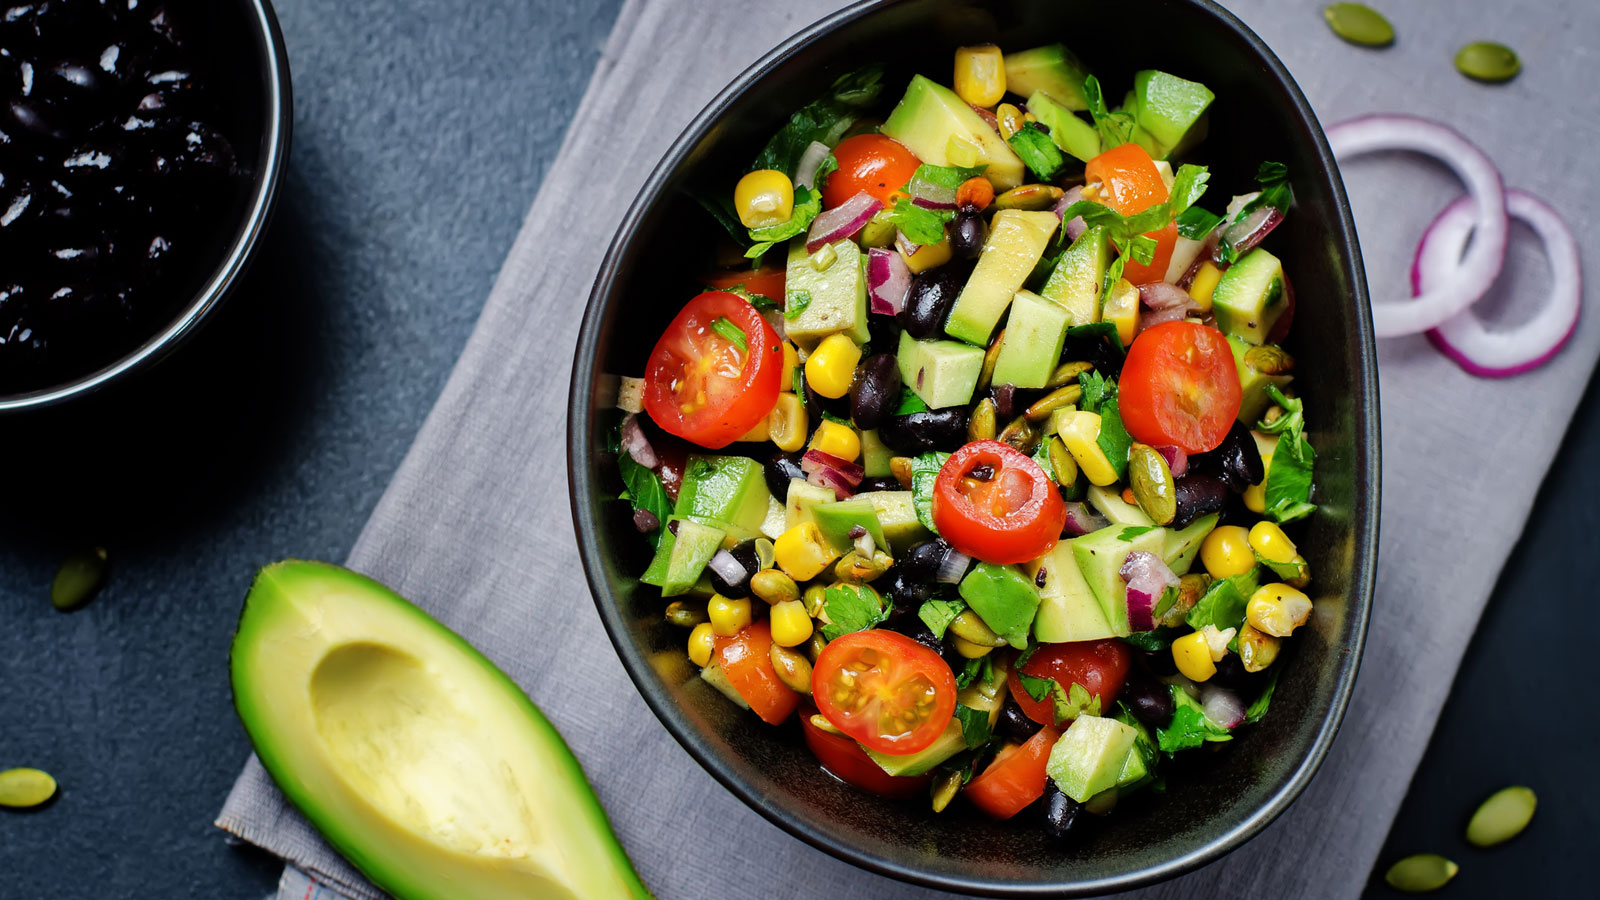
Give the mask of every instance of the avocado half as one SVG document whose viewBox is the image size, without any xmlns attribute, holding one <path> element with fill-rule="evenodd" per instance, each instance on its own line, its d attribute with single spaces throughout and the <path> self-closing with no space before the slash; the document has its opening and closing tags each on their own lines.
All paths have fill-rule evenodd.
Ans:
<svg viewBox="0 0 1600 900">
<path fill-rule="evenodd" d="M 383 585 L 344 568 L 317 562 L 287 561 L 263 567 L 251 587 L 233 644 L 230 667 L 236 708 L 261 761 L 283 792 L 332 845 L 378 886 L 401 900 L 448 900 L 649 898 L 570 749 L 522 690 L 462 638 Z"/>
</svg>

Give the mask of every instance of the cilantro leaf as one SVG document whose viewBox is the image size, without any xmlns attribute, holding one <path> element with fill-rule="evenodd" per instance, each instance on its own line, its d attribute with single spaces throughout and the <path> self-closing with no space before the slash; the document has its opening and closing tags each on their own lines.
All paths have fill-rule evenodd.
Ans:
<svg viewBox="0 0 1600 900">
<path fill-rule="evenodd" d="M 1261 189 L 1256 196 L 1242 206 L 1229 222 L 1230 230 L 1224 234 L 1217 248 L 1218 255 L 1226 262 L 1236 261 L 1238 254 L 1234 242 L 1246 235 L 1235 235 L 1233 226 L 1239 226 L 1262 207 L 1270 207 L 1277 210 L 1280 215 L 1286 215 L 1293 203 L 1293 192 L 1288 183 L 1288 169 L 1285 164 L 1267 161 L 1260 164 L 1256 177 Z"/>
<path fill-rule="evenodd" d="M 700 206 L 725 230 L 738 246 L 745 247 L 751 243 L 748 230 L 739 219 L 733 205 L 730 192 L 720 191 L 713 193 L 706 193 L 699 191 L 690 191 L 692 198 Z"/>
<path fill-rule="evenodd" d="M 955 717 L 960 723 L 966 748 L 974 749 L 988 742 L 991 736 L 991 730 L 988 712 L 957 704 L 955 711 Z"/>
<path fill-rule="evenodd" d="M 1105 453 L 1114 470 L 1119 481 L 1126 481 L 1129 453 L 1133 441 L 1123 425 L 1115 397 L 1102 401 L 1100 413 L 1101 425 L 1097 443 Z"/>
<path fill-rule="evenodd" d="M 791 387 L 793 392 L 799 397 L 805 397 L 804 387 L 805 383 L 803 372 L 804 370 L 803 365 L 797 365 L 792 368 Z"/>
<path fill-rule="evenodd" d="M 966 604 L 959 600 L 933 598 L 924 602 L 918 610 L 918 617 L 927 626 L 937 639 L 942 640 L 951 622 L 966 608 Z"/>
<path fill-rule="evenodd" d="M 1098 694 L 1092 694 L 1081 684 L 1074 682 L 1069 689 L 1064 689 L 1058 680 L 1050 679 L 1055 723 L 1059 725 L 1084 715 L 1091 716 L 1100 716 L 1102 711 L 1101 699 Z"/>
<path fill-rule="evenodd" d="M 907 240 L 920 246 L 937 244 L 945 239 L 945 225 L 954 218 L 954 210 L 930 210 L 916 205 L 907 197 L 899 197 L 894 206 L 883 214 L 884 220 L 893 224 Z"/>
<path fill-rule="evenodd" d="M 1171 753 L 1198 747 L 1207 742 L 1218 742 L 1232 740 L 1232 734 L 1206 717 L 1202 706 L 1181 687 L 1171 686 L 1170 690 L 1175 704 L 1174 717 L 1167 727 L 1157 729 L 1157 742 L 1161 751 Z"/>
<path fill-rule="evenodd" d="M 1248 724 L 1252 724 L 1259 721 L 1265 715 L 1270 704 L 1281 669 L 1274 668 L 1269 671 L 1266 683 L 1261 692 L 1246 710 L 1244 722 Z"/>
<path fill-rule="evenodd" d="M 1156 241 L 1146 235 L 1140 234 L 1126 240 L 1126 247 L 1122 250 L 1129 258 L 1142 265 L 1150 265 L 1153 260 L 1158 245 Z"/>
<path fill-rule="evenodd" d="M 807 233 L 812 221 L 821 212 L 821 193 L 814 188 L 798 187 L 794 189 L 794 203 L 791 217 L 783 223 L 749 231 L 749 239 L 755 243 L 744 253 L 747 258 L 755 259 L 760 257 L 769 249 L 776 244 Z"/>
<path fill-rule="evenodd" d="M 1247 601 L 1259 586 L 1260 570 L 1257 566 L 1248 572 L 1213 581 L 1201 598 L 1189 612 L 1184 620 L 1193 628 L 1199 630 L 1209 624 L 1220 630 L 1240 627 L 1244 619 Z"/>
<path fill-rule="evenodd" d="M 1158 627 L 1151 631 L 1134 633 L 1122 638 L 1123 641 L 1138 649 L 1150 652 L 1161 651 L 1169 649 L 1172 639 L 1178 635 L 1175 629 L 1164 627 Z"/>
<path fill-rule="evenodd" d="M 1013 134 L 1007 142 L 1016 154 L 1040 181 L 1053 181 L 1065 167 L 1065 158 L 1050 136 L 1031 122 Z"/>
<path fill-rule="evenodd" d="M 711 329 L 737 347 L 742 354 L 748 354 L 748 341 L 744 332 L 740 327 L 725 317 L 718 317 L 711 325 Z"/>
<path fill-rule="evenodd" d="M 1222 222 L 1224 218 L 1197 206 L 1192 206 L 1174 219 L 1180 235 L 1191 240 L 1199 241 L 1203 240 Z"/>
<path fill-rule="evenodd" d="M 1055 679 L 1037 677 L 1018 671 L 1019 682 L 1025 691 L 1035 702 L 1042 702 L 1051 696 L 1052 691 L 1056 684 Z"/>
<path fill-rule="evenodd" d="M 931 509 L 934 488 L 940 470 L 951 454 L 940 452 L 930 452 L 911 458 L 913 503 L 918 520 L 926 527 L 935 534 L 939 533 L 932 516 Z"/>
<path fill-rule="evenodd" d="M 894 416 L 905 415 L 929 410 L 926 404 L 910 387 L 902 386 L 900 398 Z"/>
<path fill-rule="evenodd" d="M 658 524 L 654 539 L 655 544 L 659 545 L 666 523 L 672 511 L 672 506 L 659 476 L 652 470 L 640 464 L 624 451 L 619 457 L 619 470 L 627 491 L 628 498 L 635 508 L 646 510 L 656 517 Z"/>
<path fill-rule="evenodd" d="M 1301 437 L 1297 444 L 1285 447 L 1289 435 L 1280 435 L 1278 443 L 1279 449 L 1274 453 L 1264 490 L 1265 514 L 1275 522 L 1282 524 L 1305 518 L 1315 511 L 1316 505 L 1309 502 L 1313 486 L 1312 477 L 1316 455 L 1308 440 Z"/>
<path fill-rule="evenodd" d="M 903 188 L 914 196 L 924 196 L 930 189 L 945 193 L 954 192 L 964 182 L 983 173 L 987 168 L 987 164 L 972 167 L 944 166 L 923 163 L 916 169 L 912 178 Z"/>
<path fill-rule="evenodd" d="M 1098 413 L 1103 403 L 1115 397 L 1116 389 L 1115 382 L 1104 378 L 1098 371 L 1091 370 L 1080 374 L 1079 379 L 1081 391 L 1079 406 L 1081 410 Z"/>
<path fill-rule="evenodd" d="M 851 419 L 837 415 L 827 411 L 823 410 L 821 414 L 822 419 L 826 421 L 848 426 L 852 426 Z"/>
<path fill-rule="evenodd" d="M 781 304 L 775 299 L 749 291 L 744 282 L 730 287 L 716 287 L 705 285 L 703 290 L 731 293 L 742 298 L 758 311 L 775 310 L 781 309 Z"/>
<path fill-rule="evenodd" d="M 824 188 L 829 176 L 840 168 L 836 157 L 831 151 L 819 166 L 813 178 L 812 185 L 819 191 Z"/>
<path fill-rule="evenodd" d="M 795 168 L 807 148 L 814 140 L 833 147 L 857 120 L 871 108 L 881 94 L 884 69 L 882 65 L 872 65 L 844 75 L 834 81 L 826 94 L 793 113 L 786 124 L 770 139 L 752 164 L 751 169 L 775 169 L 793 177 Z"/>
<path fill-rule="evenodd" d="M 783 315 L 786 320 L 793 320 L 803 313 L 813 300 L 809 290 L 790 290 L 786 292 L 785 305 Z"/>
<path fill-rule="evenodd" d="M 964 663 L 962 671 L 956 674 L 956 686 L 963 689 L 970 686 L 981 674 L 986 684 L 992 681 L 994 672 L 991 659 L 987 656 L 974 659 L 969 659 Z"/>
<path fill-rule="evenodd" d="M 1049 449 L 1050 443 L 1047 435 L 1045 440 L 1040 441 L 1033 454 L 1032 458 L 1048 478 L 1053 482 L 1059 483 L 1059 479 L 1054 470 L 1054 465 L 1050 457 Z"/>
<path fill-rule="evenodd" d="M 824 596 L 823 611 L 830 623 L 822 625 L 822 633 L 825 639 L 832 641 L 845 634 L 866 630 L 874 627 L 887 619 L 888 611 L 878 594 L 871 587 L 840 584 L 827 588 Z"/>
<path fill-rule="evenodd" d="M 1275 421 L 1270 423 L 1263 421 L 1257 423 L 1256 428 L 1264 433 L 1274 435 L 1287 435 L 1289 440 L 1286 449 L 1297 454 L 1303 441 L 1304 418 L 1303 401 L 1297 398 L 1289 398 L 1274 384 L 1268 384 L 1265 389 L 1268 395 L 1285 413 Z"/>
<path fill-rule="evenodd" d="M 1155 530 L 1155 526 L 1127 526 L 1118 535 L 1118 541 L 1128 542 L 1141 535 L 1149 532 Z"/>
<path fill-rule="evenodd" d="M 1102 151 L 1131 142 L 1134 123 L 1132 117 L 1124 112 L 1112 113 L 1105 102 L 1099 82 L 1094 76 L 1090 75 L 1085 80 L 1083 91 L 1088 110 L 1095 126 L 1101 136 Z M 1066 216 L 1064 222 L 1072 217 Z"/>
</svg>

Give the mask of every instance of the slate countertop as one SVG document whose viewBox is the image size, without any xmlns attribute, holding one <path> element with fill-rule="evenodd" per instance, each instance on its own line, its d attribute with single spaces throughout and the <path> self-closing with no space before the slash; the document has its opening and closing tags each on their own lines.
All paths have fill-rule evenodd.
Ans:
<svg viewBox="0 0 1600 900">
<path fill-rule="evenodd" d="M 0 896 L 38 898 L 262 897 L 275 885 L 280 864 L 258 852 L 229 846 L 210 824 L 249 749 L 232 711 L 226 676 L 227 642 L 251 573 L 263 562 L 287 556 L 342 560 L 443 384 L 588 80 L 620 3 L 519 0 L 357 2 L 277 0 L 296 85 L 295 142 L 282 202 L 247 286 L 198 340 L 149 376 L 79 406 L 0 423 L 0 615 L 0 768 L 34 764 L 57 775 L 63 794 L 41 812 L 0 815 Z M 1463 864 L 1453 896 L 1543 895 L 1575 885 L 1600 824 L 1600 790 L 1574 778 L 1574 703 L 1548 703 L 1544 687 L 1583 685 L 1577 560 L 1592 557 L 1599 525 L 1600 473 L 1586 461 L 1600 451 L 1600 389 L 1592 383 L 1525 536 L 1499 586 L 1385 851 L 1385 861 L 1419 850 L 1443 852 Z M 1480 796 L 1513 781 L 1538 789 L 1542 804 L 1529 835 L 1495 852 L 1465 848 L 1460 828 Z M 46 597 L 55 567 L 71 549 L 108 546 L 114 562 L 109 585 L 92 605 L 68 616 L 53 611 Z"/>
</svg>

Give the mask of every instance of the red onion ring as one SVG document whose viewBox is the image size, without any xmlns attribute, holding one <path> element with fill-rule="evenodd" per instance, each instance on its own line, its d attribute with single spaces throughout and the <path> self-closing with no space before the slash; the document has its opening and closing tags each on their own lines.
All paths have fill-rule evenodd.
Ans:
<svg viewBox="0 0 1600 900">
<path fill-rule="evenodd" d="M 1437 327 L 1481 299 L 1502 269 L 1509 230 L 1502 177 L 1487 156 L 1458 132 L 1442 124 L 1415 117 L 1400 115 L 1376 115 L 1353 119 L 1328 128 L 1327 137 L 1336 159 L 1385 150 L 1409 150 L 1432 156 L 1446 163 L 1466 185 L 1481 229 L 1477 238 L 1449 275 L 1410 302 L 1373 304 L 1372 309 L 1375 336 L 1385 338 L 1419 333 Z"/>
<path fill-rule="evenodd" d="M 1085 198 L 1082 186 L 1074 186 L 1065 192 L 1062 198 L 1058 201 L 1053 210 L 1059 217 L 1063 217 L 1066 209 Z M 1064 222 L 1063 229 L 1069 240 L 1075 241 L 1088 227 L 1080 216 Z"/>
<path fill-rule="evenodd" d="M 1502 331 L 1489 331 L 1469 309 L 1427 332 L 1431 342 L 1468 372 L 1481 377 L 1508 377 L 1537 368 L 1554 356 L 1575 332 L 1581 313 L 1581 256 L 1574 236 L 1558 213 L 1542 201 L 1520 190 L 1506 191 L 1507 213 L 1531 226 L 1544 245 L 1552 276 L 1548 300 L 1534 317 L 1516 327 Z M 1419 294 L 1448 277 L 1459 262 L 1477 222 L 1468 198 L 1463 197 L 1446 207 L 1424 233 L 1412 267 L 1412 289 Z"/>
<path fill-rule="evenodd" d="M 838 206 L 820 213 L 813 221 L 807 237 L 806 248 L 808 253 L 815 253 L 824 246 L 852 237 L 863 228 L 882 207 L 881 201 L 862 190 Z"/>
<path fill-rule="evenodd" d="M 903 257 L 893 249 L 873 248 L 868 252 L 867 276 L 871 313 L 897 315 L 903 307 L 912 283 L 912 275 Z"/>
</svg>

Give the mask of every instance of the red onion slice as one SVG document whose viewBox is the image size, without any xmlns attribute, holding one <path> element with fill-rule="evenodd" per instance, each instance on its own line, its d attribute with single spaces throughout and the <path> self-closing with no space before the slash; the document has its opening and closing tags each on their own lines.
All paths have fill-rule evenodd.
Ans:
<svg viewBox="0 0 1600 900">
<path fill-rule="evenodd" d="M 793 183 L 795 187 L 814 187 L 817 173 L 831 151 L 827 145 L 813 140 L 802 154 L 797 163 Z"/>
<path fill-rule="evenodd" d="M 1156 554 L 1145 551 L 1137 551 L 1129 554 L 1119 571 L 1127 585 L 1127 609 L 1130 628 L 1136 632 L 1152 630 L 1155 626 L 1154 609 L 1162 593 L 1168 588 L 1179 584 L 1179 580 L 1166 563 Z"/>
<path fill-rule="evenodd" d="M 1229 690 L 1211 685 L 1201 687 L 1201 703 L 1206 717 L 1223 728 L 1232 729 L 1243 723 L 1246 716 L 1246 707 L 1238 695 Z"/>
<path fill-rule="evenodd" d="M 1461 313 L 1483 296 L 1502 269 L 1509 231 L 1502 177 L 1486 155 L 1452 128 L 1424 119 L 1400 115 L 1377 115 L 1358 118 L 1331 127 L 1326 134 L 1336 159 L 1383 150 L 1410 150 L 1432 156 L 1446 163 L 1466 184 L 1481 231 L 1450 275 L 1408 303 L 1384 303 L 1371 306 L 1376 337 L 1394 337 L 1424 332 Z"/>
<path fill-rule="evenodd" d="M 821 213 L 813 220 L 807 239 L 806 247 L 808 253 L 814 253 L 822 247 L 853 236 L 863 228 L 882 207 L 882 202 L 862 190 L 840 205 Z"/>
<path fill-rule="evenodd" d="M 743 564 L 725 548 L 717 551 L 712 557 L 708 564 L 709 568 L 730 585 L 740 584 L 750 574 Z"/>
<path fill-rule="evenodd" d="M 1187 473 L 1188 457 L 1184 450 L 1175 446 L 1168 445 L 1155 448 L 1165 460 L 1174 479 L 1183 477 Z"/>
<path fill-rule="evenodd" d="M 1262 206 L 1253 211 L 1244 221 L 1229 226 L 1223 234 L 1220 240 L 1227 242 L 1237 256 L 1241 256 L 1261 243 L 1284 219 L 1283 212 L 1272 206 Z"/>
<path fill-rule="evenodd" d="M 912 282 L 912 276 L 908 267 L 900 254 L 892 249 L 872 248 L 868 255 L 867 275 L 871 313 L 895 315 L 902 310 Z"/>
<path fill-rule="evenodd" d="M 620 437 L 621 445 L 626 451 L 639 465 L 652 469 L 661 464 L 659 458 L 643 432 L 636 415 L 630 414 L 624 418 L 621 428 Z"/>
<path fill-rule="evenodd" d="M 1110 522 L 1083 503 L 1075 502 L 1065 502 L 1066 514 L 1064 533 L 1074 537 L 1085 535 L 1109 526 Z"/>
<path fill-rule="evenodd" d="M 1084 199 L 1082 186 L 1074 186 L 1066 192 L 1054 207 L 1054 212 L 1060 217 L 1064 216 L 1065 211 L 1074 204 Z M 1069 240 L 1076 240 L 1088 228 L 1081 216 L 1065 222 L 1063 228 Z"/>
<path fill-rule="evenodd" d="M 951 548 L 938 568 L 936 575 L 936 580 L 942 583 L 955 584 L 961 581 L 972 562 L 972 557 Z"/>
<path fill-rule="evenodd" d="M 1431 341 L 1465 370 L 1480 377 L 1509 377 L 1538 367 L 1558 353 L 1576 330 L 1582 305 L 1580 252 L 1573 234 L 1558 213 L 1542 201 L 1519 190 L 1506 191 L 1507 213 L 1531 226 L 1544 245 L 1553 277 L 1547 301 L 1535 316 L 1517 327 L 1502 331 L 1490 331 L 1469 309 L 1428 332 Z M 1412 269 L 1413 291 L 1420 294 L 1444 280 L 1460 261 L 1477 221 L 1469 199 L 1464 197 L 1449 205 L 1424 233 Z"/>
<path fill-rule="evenodd" d="M 801 468 L 810 483 L 833 490 L 838 500 L 846 499 L 853 495 L 855 489 L 861 482 L 864 476 L 864 470 L 860 465 L 817 450 L 808 450 L 801 459 Z"/>
</svg>

